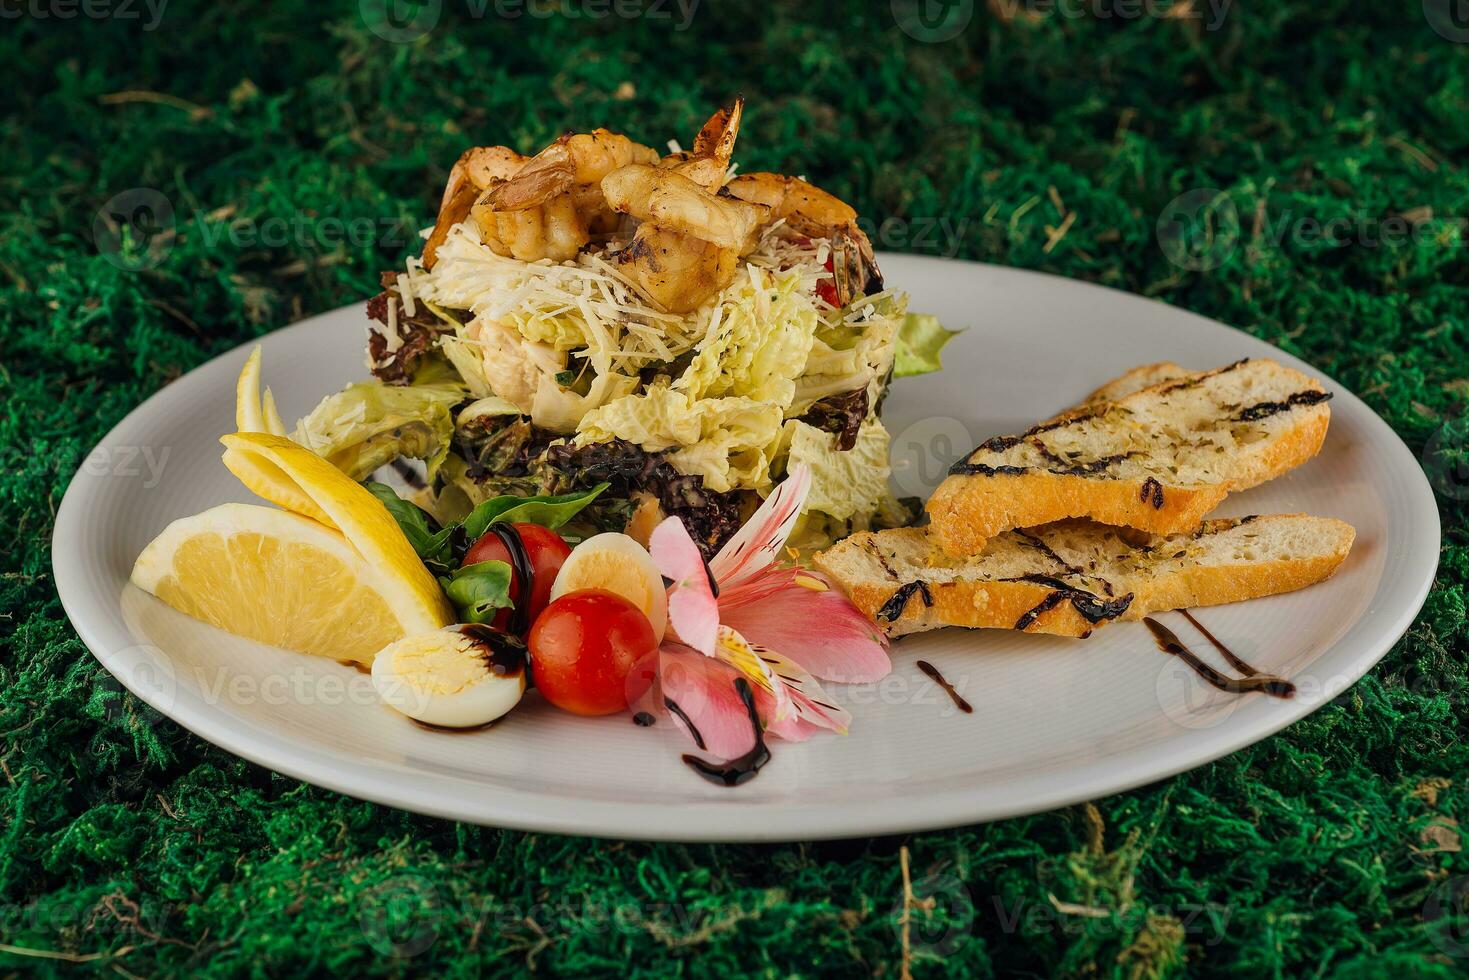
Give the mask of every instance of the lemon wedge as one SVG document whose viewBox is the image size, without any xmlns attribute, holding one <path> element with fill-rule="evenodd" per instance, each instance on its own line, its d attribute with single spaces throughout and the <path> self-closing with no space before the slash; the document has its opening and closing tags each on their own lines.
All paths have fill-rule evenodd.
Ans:
<svg viewBox="0 0 1469 980">
<path fill-rule="evenodd" d="M 237 380 L 236 399 L 236 428 L 243 432 L 264 432 L 285 437 L 288 433 L 276 407 L 273 395 L 267 387 L 262 395 L 260 388 L 261 379 L 262 347 L 256 345 L 249 356 Z"/>
<path fill-rule="evenodd" d="M 382 503 L 329 462 L 287 438 L 262 432 L 240 432 L 222 437 L 226 464 L 238 477 L 242 472 L 267 476 L 268 481 L 256 487 L 242 477 L 247 486 L 269 501 L 340 531 L 357 553 L 377 570 L 393 579 L 401 602 L 419 611 L 402 625 L 410 632 L 426 632 L 454 623 L 454 614 L 441 590 Z"/>
<path fill-rule="evenodd" d="M 445 618 L 436 606 L 407 589 L 393 571 L 365 559 L 340 532 L 296 514 L 257 505 L 226 504 L 171 523 L 140 555 L 132 571 L 131 582 L 179 611 L 235 634 L 290 650 L 371 665 L 378 650 L 407 636 L 444 625 Z"/>
<path fill-rule="evenodd" d="M 277 466 L 253 454 L 227 449 L 223 458 L 224 465 L 253 493 L 284 508 L 331 526 L 335 526 L 326 513 Z M 242 433 L 264 433 L 285 437 L 286 431 L 269 389 L 262 395 L 260 390 L 261 368 L 261 347 L 257 345 L 251 352 L 237 380 L 236 395 L 236 427 Z"/>
</svg>

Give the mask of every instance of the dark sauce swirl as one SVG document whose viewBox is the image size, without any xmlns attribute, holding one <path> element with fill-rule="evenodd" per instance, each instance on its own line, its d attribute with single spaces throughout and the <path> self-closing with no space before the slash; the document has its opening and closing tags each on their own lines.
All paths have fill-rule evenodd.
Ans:
<svg viewBox="0 0 1469 980">
<path fill-rule="evenodd" d="M 1241 410 L 1234 420 L 1240 422 L 1254 422 L 1289 410 L 1298 406 L 1312 406 L 1330 400 L 1333 394 L 1325 391 L 1309 390 L 1295 393 L 1281 401 L 1267 401 L 1254 404 Z"/>
<path fill-rule="evenodd" d="M 909 601 L 914 594 L 921 594 L 926 607 L 933 607 L 933 596 L 926 582 L 915 580 L 898 588 L 893 595 L 877 612 L 877 619 L 895 623 L 902 615 Z"/>
<path fill-rule="evenodd" d="M 496 534 L 506 549 L 518 588 L 513 597 L 513 608 L 508 631 L 518 636 L 525 634 L 530 625 L 529 616 L 531 600 L 535 587 L 535 572 L 526 548 L 518 530 L 510 522 L 497 522 L 491 524 L 485 533 Z"/>
<path fill-rule="evenodd" d="M 1106 620 L 1111 620 L 1123 614 L 1129 607 L 1134 597 L 1131 592 L 1121 597 L 1106 599 L 1053 578 L 1039 575 L 1027 575 L 1008 581 L 1025 581 L 1048 586 L 1053 590 L 1036 605 L 1021 615 L 1014 625 L 1014 629 L 1024 631 L 1036 622 L 1040 616 L 1064 602 L 1070 602 L 1073 607 L 1086 621 L 1094 626 Z"/>
<path fill-rule="evenodd" d="M 973 708 L 935 666 L 927 661 L 921 659 L 916 662 L 916 666 L 946 692 L 956 707 L 965 714 L 973 714 Z"/>
<path fill-rule="evenodd" d="M 458 627 L 459 632 L 468 637 L 475 643 L 480 658 L 490 672 L 501 677 L 512 677 L 523 673 L 528 659 L 525 645 L 515 636 L 499 632 L 486 625 L 478 624 L 463 624 Z"/>
<path fill-rule="evenodd" d="M 770 761 L 771 755 L 763 737 L 763 731 L 754 701 L 753 692 L 748 681 L 742 677 L 734 681 L 735 688 L 746 709 L 754 734 L 754 744 L 750 751 L 722 765 L 718 765 L 688 754 L 681 756 L 683 761 L 706 780 L 727 787 L 735 787 L 749 781 Z"/>
<path fill-rule="evenodd" d="M 1145 617 L 1143 621 L 1153 635 L 1160 650 L 1180 659 L 1205 681 L 1219 690 L 1234 694 L 1261 692 L 1274 697 L 1286 699 L 1295 696 L 1296 688 L 1292 682 L 1276 676 L 1262 674 L 1224 648 L 1207 630 L 1201 630 L 1216 648 L 1225 653 L 1231 664 L 1246 676 L 1242 678 L 1229 677 L 1202 660 L 1195 654 L 1167 627 L 1150 617 Z M 1187 617 L 1197 625 L 1197 620 Z"/>
</svg>

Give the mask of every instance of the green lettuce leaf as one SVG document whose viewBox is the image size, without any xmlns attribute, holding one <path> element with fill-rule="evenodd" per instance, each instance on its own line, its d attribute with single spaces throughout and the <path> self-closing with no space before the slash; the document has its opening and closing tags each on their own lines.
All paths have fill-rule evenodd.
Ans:
<svg viewBox="0 0 1469 980">
<path fill-rule="evenodd" d="M 384 484 L 370 481 L 362 485 L 382 502 L 420 558 L 435 575 L 448 574 L 455 562 L 451 539 L 456 526 L 440 528 L 431 516 L 411 502 L 403 499 L 390 487 Z"/>
<path fill-rule="evenodd" d="M 862 424 L 853 447 L 845 452 L 837 449 L 837 436 L 800 421 L 788 422 L 786 428 L 789 441 L 788 467 L 802 462 L 812 470 L 812 483 L 804 510 L 820 512 L 840 521 L 863 518 L 873 513 L 888 493 L 889 465 L 889 435 L 877 417 L 869 417 Z"/>
<path fill-rule="evenodd" d="M 959 332 L 946 330 L 935 316 L 927 314 L 907 314 L 898 335 L 894 371 L 894 377 L 910 377 L 938 371 L 941 367 L 940 351 Z"/>
<path fill-rule="evenodd" d="M 811 297 L 800 291 L 801 275 L 795 270 L 773 274 L 752 266 L 748 274 L 723 294 L 708 336 L 700 342 L 691 364 L 671 386 L 695 399 L 738 396 L 789 407 L 795 392 L 794 379 L 803 372 L 819 321 Z"/>
<path fill-rule="evenodd" d="M 514 605 L 510 598 L 511 566 L 504 561 L 485 561 L 459 567 L 447 578 L 441 580 L 445 593 L 455 608 L 459 622 L 466 623 L 489 623 L 500 609 L 510 608 Z"/>
<path fill-rule="evenodd" d="M 474 508 L 463 523 L 466 541 L 474 542 L 495 522 L 517 522 L 534 523 L 553 529 L 559 528 L 590 504 L 611 485 L 604 482 L 588 490 L 553 496 L 522 497 L 509 495 L 492 498 Z"/>
<path fill-rule="evenodd" d="M 384 465 L 402 456 L 426 461 L 430 483 L 449 450 L 455 425 L 451 409 L 466 397 L 466 388 L 458 382 L 446 380 L 397 386 L 375 381 L 355 383 L 325 399 L 299 424 L 292 438 L 337 466 L 351 478 L 359 482 Z"/>
<path fill-rule="evenodd" d="M 740 396 L 698 398 L 657 382 L 642 393 L 622 397 L 588 413 L 579 424 L 577 446 L 622 439 L 650 452 L 668 451 L 670 460 L 680 472 L 701 477 L 708 489 L 718 492 L 739 488 L 765 489 L 770 486 L 769 467 L 781 428 L 782 410 L 779 405 Z"/>
</svg>

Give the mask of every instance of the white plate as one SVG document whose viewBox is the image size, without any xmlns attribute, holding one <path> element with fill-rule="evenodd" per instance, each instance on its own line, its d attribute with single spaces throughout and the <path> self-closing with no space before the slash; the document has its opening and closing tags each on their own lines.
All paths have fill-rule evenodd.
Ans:
<svg viewBox="0 0 1469 980">
<path fill-rule="evenodd" d="M 58 516 L 53 545 L 56 580 L 67 614 L 99 661 L 136 695 L 200 736 L 261 765 L 344 793 L 428 814 L 508 827 L 626 838 L 751 841 L 874 835 L 997 819 L 1111 794 L 1197 766 L 1264 738 L 1337 696 L 1376 662 L 1408 627 L 1431 586 L 1441 534 L 1434 498 L 1416 459 L 1384 422 L 1338 384 L 1326 449 L 1317 459 L 1282 479 L 1227 501 L 1223 514 L 1303 512 L 1346 519 L 1359 531 L 1354 550 L 1333 581 L 1299 593 L 1204 611 L 1201 620 L 1256 667 L 1294 678 L 1301 691 L 1292 701 L 1217 693 L 1156 647 L 1141 624 L 1114 624 L 1085 642 L 994 631 L 949 631 L 910 638 L 893 646 L 894 673 L 883 683 L 834 691 L 855 715 L 852 732 L 799 744 L 773 742 L 774 759 L 754 781 L 732 791 L 705 783 L 679 761 L 687 745 L 667 723 L 639 729 L 625 716 L 589 720 L 559 713 L 532 696 L 495 729 L 463 736 L 427 733 L 374 702 L 366 677 L 342 666 L 257 645 L 194 622 L 126 584 L 133 558 L 170 520 L 248 496 L 219 462 L 218 436 L 232 428 L 234 380 L 248 350 L 242 346 L 171 384 L 126 418 L 105 438 L 70 485 Z M 888 255 L 882 260 L 889 282 L 912 293 L 912 307 L 972 329 L 950 345 L 943 374 L 895 383 L 884 415 L 894 435 L 895 482 L 904 494 L 927 493 L 948 463 L 988 435 L 1018 431 L 1135 364 L 1168 358 L 1201 370 L 1248 356 L 1270 356 L 1312 370 L 1251 336 L 1165 305 L 1078 282 L 977 264 Z M 363 313 L 356 303 L 264 338 L 264 375 L 290 418 L 308 411 L 321 396 L 362 375 Z M 921 657 L 937 665 L 975 707 L 963 715 L 913 665 Z M 1170 618 L 1184 640 L 1198 640 L 1179 616 Z"/>
</svg>

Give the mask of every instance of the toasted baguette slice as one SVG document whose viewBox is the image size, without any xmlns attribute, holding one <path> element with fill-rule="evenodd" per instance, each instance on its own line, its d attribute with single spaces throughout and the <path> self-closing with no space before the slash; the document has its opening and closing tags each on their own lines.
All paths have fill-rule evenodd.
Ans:
<svg viewBox="0 0 1469 980">
<path fill-rule="evenodd" d="M 1188 375 L 1058 416 L 1019 435 L 993 437 L 955 465 L 928 502 L 933 536 L 950 556 L 976 555 L 991 537 L 1012 528 L 1035 526 L 1070 517 L 1089 517 L 1103 523 L 1163 534 L 1191 531 L 1230 492 L 1250 488 L 1300 465 L 1319 451 L 1329 423 L 1328 394 L 1317 381 L 1270 360 L 1246 360 L 1209 372 Z"/>
<path fill-rule="evenodd" d="M 1118 400 L 1146 388 L 1184 377 L 1194 373 L 1173 362 L 1158 362 L 1137 367 L 1110 381 L 1088 395 L 1078 407 L 1090 407 L 1102 402 Z"/>
<path fill-rule="evenodd" d="M 867 616 L 892 637 L 948 626 L 1003 628 L 1076 637 L 1115 619 L 1136 620 L 1156 611 L 1221 604 L 1296 590 L 1327 579 L 1346 557 L 1356 532 L 1345 522 L 1297 514 L 1209 520 L 1194 533 L 1152 537 L 1143 546 L 1128 543 L 1130 533 L 1087 521 L 1069 520 L 1029 530 L 1002 533 L 978 556 L 957 560 L 938 553 L 921 527 L 858 533 L 817 556 L 815 562 Z"/>
</svg>

